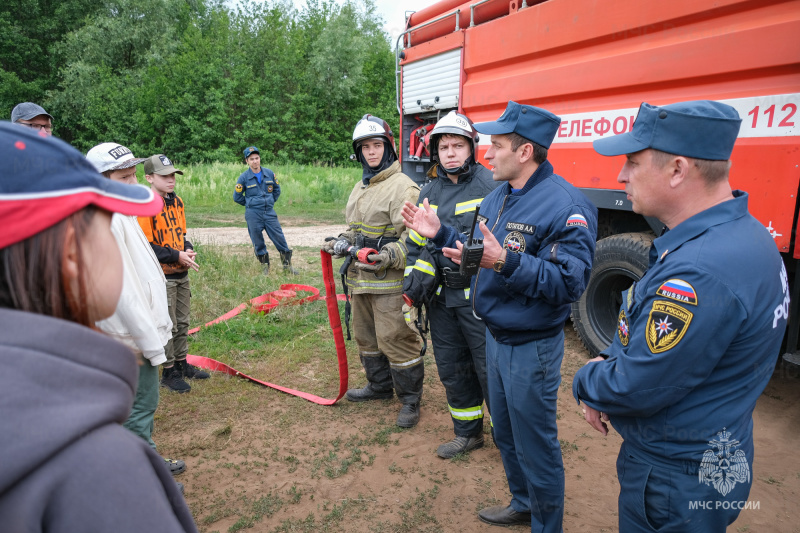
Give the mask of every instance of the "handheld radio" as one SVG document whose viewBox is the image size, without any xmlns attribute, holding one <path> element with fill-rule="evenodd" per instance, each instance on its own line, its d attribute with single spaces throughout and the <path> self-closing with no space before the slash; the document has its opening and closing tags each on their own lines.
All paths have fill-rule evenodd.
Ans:
<svg viewBox="0 0 800 533">
<path fill-rule="evenodd" d="M 478 239 L 474 238 L 476 226 L 479 220 L 486 223 L 487 219 L 479 214 L 479 205 L 476 209 L 468 239 L 462 248 L 461 261 L 459 273 L 465 276 L 471 276 L 476 274 L 480 268 L 480 264 L 484 250 L 483 239 Z"/>
</svg>

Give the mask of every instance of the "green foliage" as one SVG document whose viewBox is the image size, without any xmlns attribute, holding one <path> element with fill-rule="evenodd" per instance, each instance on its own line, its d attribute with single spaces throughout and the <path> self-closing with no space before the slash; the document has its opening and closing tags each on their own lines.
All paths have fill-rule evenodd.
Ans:
<svg viewBox="0 0 800 533">
<path fill-rule="evenodd" d="M 350 139 L 355 122 L 366 112 L 381 116 L 396 126 L 394 105 L 393 54 L 372 0 L 308 0 L 300 10 L 283 0 L 243 1 L 232 10 L 219 0 L 64 0 L 60 2 L 17 0 L 0 9 L 0 103 L 10 108 L 21 100 L 38 101 L 55 117 L 55 133 L 83 151 L 100 142 L 116 140 L 140 154 L 164 153 L 183 164 L 207 161 L 237 162 L 241 160 L 241 150 L 250 143 L 259 146 L 266 159 L 288 163 L 352 165 L 347 159 L 352 149 Z"/>
<path fill-rule="evenodd" d="M 362 175 L 360 169 L 313 165 L 275 164 L 264 162 L 263 166 L 274 171 L 281 186 L 281 195 L 274 208 L 284 224 L 289 217 L 303 223 L 326 224 L 344 224 L 344 207 L 351 191 Z M 184 171 L 184 175 L 179 177 L 176 186 L 176 193 L 185 201 L 188 227 L 213 227 L 228 226 L 245 227 L 244 207 L 231 200 L 237 177 L 247 168 L 243 163 L 201 163 L 185 165 L 179 160 L 175 160 L 176 167 Z M 146 185 L 141 168 L 139 169 L 139 182 Z"/>
</svg>

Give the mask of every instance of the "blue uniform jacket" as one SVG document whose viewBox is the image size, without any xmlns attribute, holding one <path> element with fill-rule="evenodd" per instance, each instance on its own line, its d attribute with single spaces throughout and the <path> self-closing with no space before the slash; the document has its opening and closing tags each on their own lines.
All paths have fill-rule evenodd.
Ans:
<svg viewBox="0 0 800 533">
<path fill-rule="evenodd" d="M 480 207 L 480 213 L 488 218 L 487 226 L 495 237 L 508 251 L 504 269 L 499 274 L 491 269 L 481 269 L 472 281 L 473 311 L 482 319 L 497 342 L 509 345 L 517 345 L 552 336 L 560 331 L 570 313 L 570 303 L 578 299 L 585 289 L 591 273 L 597 230 L 597 209 L 583 193 L 554 173 L 550 161 L 544 161 L 521 190 L 513 193 L 509 184 L 505 183 L 487 195 Z M 437 248 L 454 247 L 456 238 L 463 241 L 467 238 L 451 227 L 444 226 L 433 240 Z M 482 237 L 481 232 L 476 228 L 476 237 Z"/>
<path fill-rule="evenodd" d="M 647 462 L 688 472 L 713 471 L 724 458 L 734 466 L 737 449 L 742 474 L 741 458 L 753 464 L 752 414 L 756 401 L 772 375 L 786 325 L 789 300 L 788 278 L 775 244 L 763 225 L 747 212 L 747 194 L 735 190 L 735 197 L 693 216 L 654 241 L 650 254 L 650 267 L 642 279 L 623 294 L 616 338 L 604 353 L 608 360 L 585 365 L 574 376 L 573 393 L 577 400 L 608 414 L 615 429 L 623 436 L 628 452 Z"/>
<path fill-rule="evenodd" d="M 427 198 L 431 207 L 435 209 L 442 224 L 452 226 L 458 233 L 469 232 L 474 215 L 475 208 L 480 205 L 486 195 L 496 188 L 501 183 L 493 181 L 492 173 L 481 164 L 473 163 L 467 172 L 459 175 L 457 183 L 453 183 L 439 165 L 437 176 L 422 188 L 417 204 L 422 205 L 423 200 Z M 457 271 L 459 267 L 443 255 L 440 250 L 436 251 L 433 244 L 427 244 L 427 239 L 419 235 L 416 231 L 410 230 L 406 243 L 408 251 L 406 262 L 404 289 L 416 280 L 408 278 L 412 273 L 423 247 L 427 246 L 439 268 L 447 267 Z M 446 287 L 442 284 L 437 290 L 438 300 L 448 307 L 470 306 L 470 287 L 459 289 Z M 419 269 L 425 269 L 424 260 Z"/>
<path fill-rule="evenodd" d="M 249 168 L 238 177 L 232 200 L 248 208 L 260 211 L 272 209 L 274 204 L 280 196 L 280 186 L 271 170 L 262 167 L 263 176 L 260 184 L 251 169 Z"/>
</svg>

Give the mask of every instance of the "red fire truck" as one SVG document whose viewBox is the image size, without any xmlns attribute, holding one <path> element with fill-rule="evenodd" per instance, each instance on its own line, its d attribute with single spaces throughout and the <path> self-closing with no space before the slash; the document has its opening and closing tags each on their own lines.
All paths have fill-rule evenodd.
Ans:
<svg viewBox="0 0 800 533">
<path fill-rule="evenodd" d="M 735 106 L 743 120 L 732 158 L 731 185 L 750 194 L 749 208 L 773 237 L 794 283 L 785 359 L 797 358 L 800 292 L 799 249 L 794 239 L 798 224 L 798 189 L 800 174 L 800 0 L 672 0 L 668 2 L 573 0 L 443 0 L 407 17 L 406 29 L 397 40 L 397 105 L 401 121 L 401 158 L 404 172 L 422 184 L 430 163 L 424 140 L 434 122 L 454 108 L 477 122 L 497 119 L 509 100 L 544 107 L 563 118 L 549 157 L 557 172 L 578 187 L 599 207 L 599 237 L 592 276 L 585 294 L 573 306 L 572 321 L 583 343 L 594 355 L 609 345 L 615 332 L 621 293 L 647 269 L 649 243 L 664 229 L 661 221 L 636 214 L 616 178 L 624 160 L 599 156 L 592 148 L 591 141 L 630 130 L 641 102 L 662 105 L 686 100 L 713 99 Z M 482 160 L 490 140 L 482 137 L 478 156 Z"/>
</svg>

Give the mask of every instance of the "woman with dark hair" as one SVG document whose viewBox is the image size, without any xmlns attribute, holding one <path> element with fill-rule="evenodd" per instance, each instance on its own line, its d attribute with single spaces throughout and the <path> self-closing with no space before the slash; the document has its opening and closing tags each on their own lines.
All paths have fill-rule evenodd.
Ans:
<svg viewBox="0 0 800 533">
<path fill-rule="evenodd" d="M 0 523 L 5 531 L 91 532 L 196 531 L 192 517 L 162 458 L 147 445 L 120 425 L 129 415 L 136 389 L 138 367 L 131 350 L 94 329 L 94 323 L 113 314 L 122 288 L 122 266 L 119 251 L 110 229 L 112 211 L 130 215 L 151 215 L 161 211 L 161 199 L 144 187 L 125 185 L 102 178 L 78 151 L 56 138 L 46 138 L 5 122 L 0 125 L 0 160 L 4 164 L 0 181 L 0 377 L 0 453 Z"/>
</svg>

